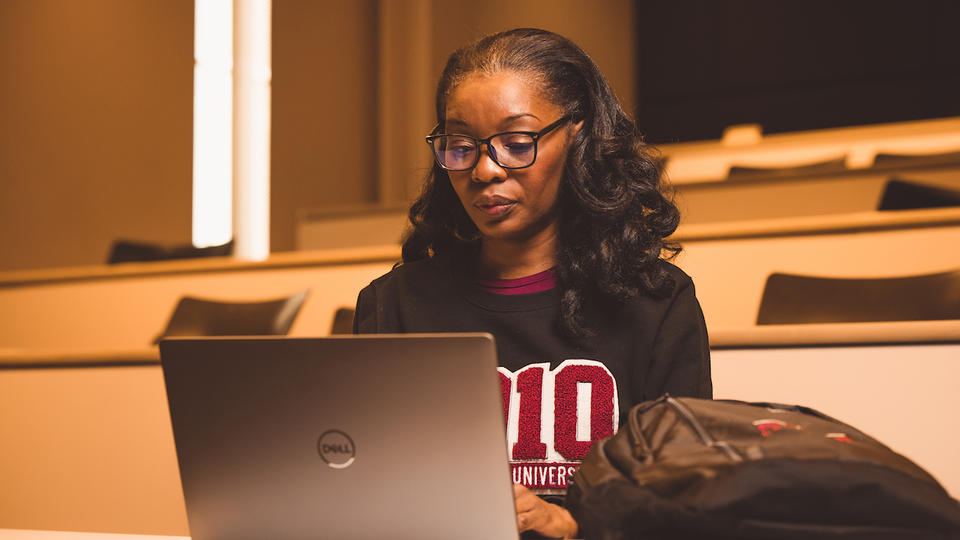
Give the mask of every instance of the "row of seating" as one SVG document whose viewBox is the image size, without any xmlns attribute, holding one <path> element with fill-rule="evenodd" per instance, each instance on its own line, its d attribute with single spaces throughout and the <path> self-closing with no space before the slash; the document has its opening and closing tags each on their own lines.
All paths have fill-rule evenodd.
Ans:
<svg viewBox="0 0 960 540">
<path fill-rule="evenodd" d="M 734 181 L 759 178 L 766 179 L 777 178 L 777 179 L 818 176 L 856 171 L 876 170 L 883 171 L 893 169 L 897 170 L 939 166 L 955 166 L 960 165 L 960 152 L 946 152 L 942 153 L 916 154 L 900 154 L 878 153 L 874 156 L 871 166 L 852 168 L 848 166 L 848 156 L 844 155 L 825 160 L 798 165 L 792 165 L 777 167 L 764 167 L 737 165 L 731 165 L 726 178 Z"/>
<path fill-rule="evenodd" d="M 776 273 L 767 278 L 757 316 L 757 325 L 899 321 L 949 320 L 960 319 L 960 270 L 920 276 L 864 279 L 814 277 Z M 186 296 L 179 301 L 164 331 L 156 338 L 186 336 L 273 335 L 286 335 L 310 291 L 305 290 L 285 298 L 256 302 L 225 302 Z M 351 334 L 354 309 L 342 307 L 335 310 L 330 334 Z"/>
</svg>

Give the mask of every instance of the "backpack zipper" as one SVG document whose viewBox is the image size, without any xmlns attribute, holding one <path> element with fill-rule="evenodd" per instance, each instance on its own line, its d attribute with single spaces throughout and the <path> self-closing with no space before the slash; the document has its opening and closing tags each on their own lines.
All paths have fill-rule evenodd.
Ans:
<svg viewBox="0 0 960 540">
<path fill-rule="evenodd" d="M 704 444 L 708 446 L 721 449 L 727 456 L 731 460 L 735 462 L 741 462 L 745 460 L 734 448 L 725 441 L 719 441 L 715 440 L 699 421 L 690 409 L 680 402 L 671 396 L 667 396 L 665 401 L 669 404 L 682 416 L 693 429 Z"/>
</svg>

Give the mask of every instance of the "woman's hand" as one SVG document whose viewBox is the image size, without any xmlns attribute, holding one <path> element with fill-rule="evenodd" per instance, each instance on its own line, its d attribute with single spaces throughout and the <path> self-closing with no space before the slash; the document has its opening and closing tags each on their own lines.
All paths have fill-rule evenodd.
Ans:
<svg viewBox="0 0 960 540">
<path fill-rule="evenodd" d="M 562 538 L 569 538 L 575 536 L 578 531 L 578 525 L 567 510 L 557 505 L 546 502 L 521 484 L 514 484 L 514 492 L 518 531 L 523 532 L 529 530 L 533 530 L 547 537 Z"/>
</svg>

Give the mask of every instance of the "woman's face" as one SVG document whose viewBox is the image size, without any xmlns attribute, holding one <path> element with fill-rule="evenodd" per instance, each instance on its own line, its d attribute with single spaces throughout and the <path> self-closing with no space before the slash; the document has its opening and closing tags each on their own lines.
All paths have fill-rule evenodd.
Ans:
<svg viewBox="0 0 960 540">
<path fill-rule="evenodd" d="M 484 145 L 477 164 L 473 169 L 462 171 L 448 171 L 451 183 L 465 209 L 485 240 L 529 241 L 555 232 L 557 197 L 571 136 L 579 126 L 572 127 L 568 122 L 540 137 L 537 146 L 536 160 L 530 167 L 519 169 L 504 169 L 491 159 L 488 147 Z M 446 107 L 445 133 L 469 135 L 479 140 L 506 131 L 538 131 L 561 118 L 563 113 L 559 107 L 545 99 L 534 84 L 512 72 L 500 72 L 490 75 L 475 73 L 469 76 L 450 93 Z"/>
</svg>

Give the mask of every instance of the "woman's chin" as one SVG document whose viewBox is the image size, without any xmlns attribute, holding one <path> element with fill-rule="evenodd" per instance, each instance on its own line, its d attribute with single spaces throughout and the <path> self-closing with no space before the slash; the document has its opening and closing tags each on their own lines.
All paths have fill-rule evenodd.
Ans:
<svg viewBox="0 0 960 540">
<path fill-rule="evenodd" d="M 482 241 L 502 242 L 516 244 L 530 243 L 532 245 L 542 244 L 544 235 L 554 236 L 552 233 L 548 233 L 545 228 L 521 227 L 515 226 L 518 224 L 504 223 L 500 223 L 495 226 L 491 226 L 479 227 Z"/>
</svg>

